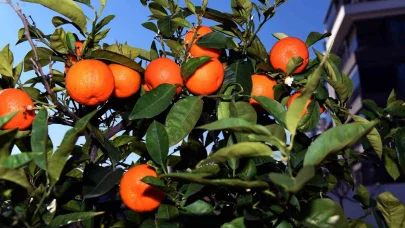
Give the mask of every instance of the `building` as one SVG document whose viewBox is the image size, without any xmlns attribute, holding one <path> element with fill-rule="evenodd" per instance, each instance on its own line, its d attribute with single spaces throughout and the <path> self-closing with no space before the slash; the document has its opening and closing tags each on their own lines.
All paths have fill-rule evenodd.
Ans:
<svg viewBox="0 0 405 228">
<path fill-rule="evenodd" d="M 331 47 L 331 52 L 338 55 L 342 58 L 342 64 L 340 69 L 352 79 L 355 87 L 355 90 L 352 97 L 348 103 L 352 107 L 351 112 L 356 114 L 361 108 L 361 99 L 371 99 L 377 102 L 378 105 L 385 107 L 387 98 L 394 87 L 399 97 L 404 97 L 405 93 L 405 0 L 331 0 L 325 19 L 326 31 L 333 34 L 324 42 L 327 48 Z M 330 95 L 334 94 L 333 89 L 329 88 Z"/>
</svg>

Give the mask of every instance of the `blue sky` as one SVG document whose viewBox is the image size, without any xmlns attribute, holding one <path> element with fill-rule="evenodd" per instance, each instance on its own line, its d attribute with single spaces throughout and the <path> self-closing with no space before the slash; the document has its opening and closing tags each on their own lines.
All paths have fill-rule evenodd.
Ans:
<svg viewBox="0 0 405 228">
<path fill-rule="evenodd" d="M 324 32 L 323 20 L 329 3 L 327 0 L 314 0 L 308 1 L 297 0 L 293 1 L 289 1 L 278 8 L 275 16 L 264 26 L 259 35 L 268 52 L 276 40 L 271 34 L 279 32 L 305 40 L 308 33 L 312 31 Z M 126 42 L 131 46 L 149 49 L 154 33 L 140 26 L 144 22 L 146 22 L 150 13 L 148 9 L 141 5 L 140 0 L 108 0 L 106 8 L 103 12 L 103 17 L 111 14 L 116 15 L 115 19 L 108 25 L 111 29 L 107 37 L 102 42 L 110 44 L 117 42 L 121 43 Z M 13 10 L 6 4 L 0 4 L 0 49 L 10 42 L 10 47 L 14 54 L 15 65 L 19 63 L 30 49 L 27 42 L 16 46 L 17 38 L 17 32 L 22 26 L 21 22 Z M 55 29 L 51 22 L 52 17 L 58 14 L 46 8 L 36 4 L 20 2 L 20 6 L 26 15 L 31 15 L 37 26 L 46 34 L 51 34 Z M 60 144 L 64 134 L 69 128 L 59 125 L 51 125 L 49 128 L 50 136 L 55 146 Z M 209 0 L 208 7 L 214 8 L 223 12 L 230 12 L 230 0 Z M 22 83 L 34 76 L 33 71 L 22 74 Z M 80 5 L 88 17 L 93 18 L 93 13 L 86 5 Z M 323 50 L 322 42 L 320 42 L 313 47 L 319 50 Z M 98 10 L 99 4 L 98 0 L 92 0 L 92 3 Z M 64 26 L 65 30 L 76 31 L 72 26 Z M 216 23 L 205 20 L 203 24 L 212 25 Z M 63 71 L 63 65 L 59 64 L 54 67 Z M 201 0 L 192 0 L 197 5 L 201 4 Z M 251 0 L 257 3 L 257 0 Z M 182 4 L 182 0 L 178 1 Z"/>
</svg>

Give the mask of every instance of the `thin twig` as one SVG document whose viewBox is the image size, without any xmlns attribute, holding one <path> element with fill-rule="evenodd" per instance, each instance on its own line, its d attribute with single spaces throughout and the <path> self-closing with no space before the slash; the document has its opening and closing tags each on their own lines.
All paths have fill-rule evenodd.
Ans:
<svg viewBox="0 0 405 228">
<path fill-rule="evenodd" d="M 59 110 L 69 117 L 73 119 L 74 120 L 78 120 L 79 118 L 75 114 L 71 112 L 57 100 L 57 98 L 50 86 L 46 76 L 39 61 L 38 53 L 37 48 L 34 43 L 30 34 L 30 25 L 27 19 L 20 8 L 21 7 L 16 7 L 11 0 L 6 0 L 9 5 L 10 5 L 20 18 L 23 23 L 24 27 L 24 34 L 26 37 L 32 49 L 35 57 L 30 59 L 33 65 L 34 69 L 41 77 L 45 88 L 50 97 L 52 102 L 57 108 Z"/>
</svg>

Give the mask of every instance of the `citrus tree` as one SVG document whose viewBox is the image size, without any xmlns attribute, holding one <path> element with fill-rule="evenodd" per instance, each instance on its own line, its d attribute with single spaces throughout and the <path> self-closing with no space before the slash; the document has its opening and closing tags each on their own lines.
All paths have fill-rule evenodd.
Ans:
<svg viewBox="0 0 405 228">
<path fill-rule="evenodd" d="M 0 226 L 6 227 L 225 227 L 370 227 L 359 218 L 347 218 L 339 204 L 329 198 L 328 194 L 338 182 L 344 182 L 357 191 L 355 198 L 364 209 L 365 216 L 372 214 L 380 227 L 404 227 L 405 206 L 388 191 L 373 199 L 364 186 L 356 184 L 351 174 L 351 166 L 357 162 L 369 159 L 370 155 L 377 154 L 394 180 L 405 172 L 405 130 L 402 119 L 405 115 L 404 101 L 396 99 L 394 90 L 388 99 L 387 107 L 379 107 L 372 101 L 365 101 L 362 115 L 350 115 L 348 102 L 353 92 L 353 85 L 348 76 L 338 70 L 341 61 L 338 56 L 311 49 L 312 45 L 330 35 L 311 31 L 305 41 L 275 32 L 276 45 L 266 49 L 257 34 L 286 0 L 276 0 L 273 5 L 269 1 L 231 0 L 228 14 L 208 7 L 208 0 L 197 6 L 190 1 L 180 2 L 172 0 L 140 0 L 152 15 L 142 26 L 156 34 L 149 50 L 129 46 L 125 43 L 100 43 L 109 33 L 108 24 L 115 16 L 100 17 L 107 1 L 100 0 L 101 8 L 96 10 L 88 0 L 23 0 L 45 6 L 61 14 L 51 19 L 56 31 L 45 35 L 14 1 L 6 0 L 22 21 L 23 27 L 19 30 L 17 44 L 28 42 L 31 48 L 22 61 L 16 65 L 8 44 L 0 52 L 0 192 Z M 328 112 L 333 118 L 334 127 L 312 138 L 305 133 L 315 128 L 322 112 Z M 60 145 L 53 145 L 48 130 L 50 123 L 71 126 Z M 34 77 L 24 82 L 19 79 L 23 71 L 33 73 Z M 94 17 L 84 15 L 81 7 L 90 7 L 94 12 Z M 55 62 L 66 64 L 63 72 L 53 68 Z M 352 146 L 363 144 L 364 152 L 357 152 Z M 137 162 L 128 161 L 130 154 L 138 154 Z M 82 146 L 75 143 L 82 135 L 86 140 Z M 74 25 L 74 32 L 63 29 L 66 24 Z M 328 94 L 327 83 L 334 88 L 335 94 Z M 18 148 L 22 153 L 10 155 L 13 147 Z M 215 26 L 205 26 L 208 20 L 216 22 Z M 314 51 L 316 57 L 309 60 L 309 51 Z"/>
</svg>

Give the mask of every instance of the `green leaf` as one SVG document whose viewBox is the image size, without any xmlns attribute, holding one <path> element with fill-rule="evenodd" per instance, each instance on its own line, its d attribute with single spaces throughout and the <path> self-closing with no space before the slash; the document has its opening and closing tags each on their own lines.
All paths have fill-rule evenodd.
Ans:
<svg viewBox="0 0 405 228">
<path fill-rule="evenodd" d="M 385 167 L 390 176 L 395 180 L 401 175 L 400 171 L 397 165 L 393 159 L 389 156 L 385 156 Z"/>
<path fill-rule="evenodd" d="M 203 36 L 199 39 L 196 42 L 197 45 L 204 48 L 227 49 L 232 49 L 237 47 L 233 41 L 232 40 L 232 39 L 219 32 L 212 32 Z"/>
<path fill-rule="evenodd" d="M 373 228 L 373 226 L 359 219 L 353 220 L 349 219 L 351 220 L 348 220 L 349 226 L 349 228 Z M 378 227 L 380 227 L 379 225 Z"/>
<path fill-rule="evenodd" d="M 151 45 L 150 52 L 150 59 L 153 60 L 159 58 L 159 54 L 157 49 L 155 41 L 153 41 Z"/>
<path fill-rule="evenodd" d="M 15 155 L 9 156 L 2 162 L 1 166 L 5 167 L 3 168 L 7 168 L 14 169 L 19 168 L 30 162 L 35 158 L 40 156 L 44 154 L 43 152 L 26 152 Z"/>
<path fill-rule="evenodd" d="M 282 33 L 275 33 L 271 34 L 274 35 L 272 36 L 279 40 L 283 39 L 284 38 L 288 37 L 286 34 Z"/>
<path fill-rule="evenodd" d="M 348 224 L 344 214 L 341 208 L 337 203 L 330 199 L 325 198 L 323 199 L 316 199 L 310 202 L 302 211 L 306 211 L 306 217 L 303 222 L 309 227 L 320 228 L 333 228 L 348 227 Z"/>
<path fill-rule="evenodd" d="M 238 218 L 237 218 L 233 220 L 229 223 L 226 223 L 221 226 L 221 228 L 246 228 L 244 221 L 245 220 L 244 217 L 240 217 Z"/>
<path fill-rule="evenodd" d="M 12 65 L 9 61 L 9 56 L 4 55 L 1 51 L 0 53 L 0 74 L 6 76 L 12 77 L 13 75 Z"/>
<path fill-rule="evenodd" d="M 271 136 L 271 133 L 264 127 L 260 125 L 256 125 L 243 119 L 239 118 L 226 118 L 198 127 L 200 129 L 204 129 L 210 131 L 216 131 L 221 130 L 238 132 L 245 133 L 252 133 L 256 134 L 261 135 Z"/>
<path fill-rule="evenodd" d="M 185 138 L 191 131 L 195 126 L 197 122 L 201 115 L 203 107 L 203 102 L 201 98 L 193 96 L 189 96 L 176 102 L 171 109 L 166 118 L 166 122 L 165 123 L 167 131 L 169 138 L 169 145 L 172 146 L 176 144 Z"/>
<path fill-rule="evenodd" d="M 192 28 L 192 26 L 188 21 L 181 17 L 175 17 L 171 20 L 176 23 L 180 26 L 187 28 Z"/>
<path fill-rule="evenodd" d="M 304 160 L 304 166 L 313 166 L 317 165 L 322 162 L 323 159 L 330 154 L 339 151 L 348 146 L 352 145 L 364 136 L 370 132 L 377 123 L 378 122 L 374 120 L 369 123 L 352 123 L 339 126 L 330 129 L 326 131 L 318 137 L 312 142 L 307 151 Z"/>
<path fill-rule="evenodd" d="M 121 169 L 111 170 L 113 169 L 90 164 L 92 165 L 87 165 L 84 171 L 83 176 L 83 198 L 86 199 L 93 198 L 101 196 L 105 194 L 113 188 L 121 178 L 125 170 Z"/>
<path fill-rule="evenodd" d="M 190 183 L 192 184 L 189 184 L 184 194 L 183 198 L 186 199 L 197 193 L 203 189 L 204 185 L 194 183 Z"/>
<path fill-rule="evenodd" d="M 155 220 L 153 219 L 147 219 L 141 224 L 140 228 L 155 228 L 157 227 L 155 223 Z"/>
<path fill-rule="evenodd" d="M 257 114 L 254 108 L 247 102 L 240 101 L 238 102 L 231 102 L 230 107 L 230 114 L 232 117 L 239 118 L 243 119 L 251 123 L 256 124 L 257 120 Z"/>
<path fill-rule="evenodd" d="M 195 12 L 196 9 L 193 3 L 189 0 L 185 0 L 187 8 L 194 14 L 196 14 L 196 10 Z"/>
<path fill-rule="evenodd" d="M 251 55 L 252 55 L 257 59 L 264 62 L 267 62 L 268 57 L 269 58 L 266 48 L 261 41 L 258 36 L 256 36 L 251 43 L 247 50 L 248 54 Z"/>
<path fill-rule="evenodd" d="M 395 136 L 395 144 L 398 160 L 403 172 L 405 173 L 405 128 L 400 128 L 396 131 Z"/>
<path fill-rule="evenodd" d="M 13 70 L 13 82 L 11 83 L 11 87 L 15 87 L 17 83 L 21 76 L 23 67 L 23 61 L 21 61 Z"/>
<path fill-rule="evenodd" d="M 304 61 L 304 59 L 298 56 L 294 57 L 292 57 L 288 62 L 286 67 L 286 71 L 287 75 L 291 75 L 297 68 L 301 66 Z"/>
<path fill-rule="evenodd" d="M 184 47 L 180 44 L 177 42 L 173 40 L 164 40 L 165 43 L 177 57 L 183 57 L 184 55 Z"/>
<path fill-rule="evenodd" d="M 168 16 L 167 12 L 164 8 L 164 7 L 157 3 L 151 2 L 153 3 L 150 3 L 148 7 L 149 7 L 149 9 L 154 17 L 158 18 L 162 18 L 163 17 Z"/>
<path fill-rule="evenodd" d="M 236 83 L 240 84 L 243 88 L 243 94 L 248 95 L 252 94 L 251 93 L 252 87 L 252 82 L 251 75 L 252 75 L 254 71 L 253 66 L 251 61 L 247 61 L 239 60 L 229 65 L 225 71 L 223 86 L 229 83 Z"/>
<path fill-rule="evenodd" d="M 370 205 L 370 194 L 366 187 L 360 184 L 359 185 L 357 189 L 356 195 L 353 197 L 356 199 L 362 204 L 367 207 L 371 206 Z"/>
<path fill-rule="evenodd" d="M 196 215 L 208 215 L 213 213 L 214 209 L 211 205 L 202 200 L 198 200 L 188 205 L 185 208 L 184 206 L 184 210 L 188 213 Z"/>
<path fill-rule="evenodd" d="M 271 124 L 264 127 L 271 133 L 271 135 L 279 139 L 280 141 L 285 142 L 286 142 L 287 138 L 286 139 L 286 134 L 285 130 L 281 125 L 277 124 Z"/>
<path fill-rule="evenodd" d="M 348 89 L 349 89 L 346 84 L 326 78 L 325 80 L 332 86 L 339 97 L 339 100 L 343 102 L 345 102 L 349 96 L 349 92 Z"/>
<path fill-rule="evenodd" d="M 69 24 L 73 25 L 76 29 L 78 29 L 80 33 L 84 36 L 84 34 L 78 26 L 72 22 L 64 18 L 59 16 L 56 16 L 52 18 L 52 24 L 56 27 L 58 27 L 62 25 Z M 67 33 L 71 33 L 70 31 Z M 42 37 L 44 37 L 43 34 Z"/>
<path fill-rule="evenodd" d="M 141 97 L 139 99 L 133 109 L 129 117 L 130 120 L 133 120 L 145 118 L 150 118 L 154 117 L 162 112 L 169 106 L 171 101 L 176 93 L 176 86 L 169 84 L 162 84 L 152 90 Z"/>
<path fill-rule="evenodd" d="M 273 157 L 274 156 L 273 152 L 269 146 L 265 144 L 257 142 L 244 142 L 236 144 L 221 149 L 216 152 L 212 154 L 206 159 L 201 161 L 196 167 L 200 167 L 206 164 L 213 162 L 217 163 L 224 162 L 230 159 L 235 158 L 253 157 L 262 156 L 269 156 Z"/>
<path fill-rule="evenodd" d="M 384 192 L 379 195 L 377 199 L 377 207 L 380 212 L 381 212 L 388 227 L 403 227 L 405 224 L 405 205 L 395 197 L 389 192 Z"/>
<path fill-rule="evenodd" d="M 76 53 L 76 39 L 74 35 L 74 34 L 69 31 L 66 34 L 66 40 L 69 51 L 74 52 L 72 53 Z"/>
<path fill-rule="evenodd" d="M 21 0 L 25 2 L 30 2 L 40 4 L 65 16 L 71 20 L 75 24 L 80 28 L 83 33 L 87 32 L 86 25 L 87 24 L 86 17 L 81 8 L 75 3 L 71 0 Z"/>
<path fill-rule="evenodd" d="M 153 161 L 158 164 L 162 166 L 164 166 L 165 163 L 168 155 L 169 149 L 169 140 L 168 135 L 164 126 L 155 120 L 149 127 L 147 131 L 146 138 L 146 145 L 149 153 Z"/>
<path fill-rule="evenodd" d="M 325 38 L 330 36 L 331 34 L 332 33 L 327 33 L 323 34 L 316 32 L 311 32 L 307 37 L 306 42 L 305 42 L 307 47 L 310 47 L 311 46 L 320 40 L 324 39 Z"/>
<path fill-rule="evenodd" d="M 137 63 L 131 59 L 123 55 L 109 51 L 105 50 L 97 50 L 86 54 L 86 58 L 90 58 L 97 59 L 106 60 L 126 66 L 143 74 L 144 70 L 138 63 Z"/>
<path fill-rule="evenodd" d="M 268 189 L 268 184 L 263 181 L 243 181 L 239 179 L 206 179 L 204 178 L 214 175 L 210 173 L 200 173 L 196 174 L 192 173 L 171 173 L 169 174 L 164 174 L 159 177 L 164 178 L 169 178 L 177 180 L 181 180 L 190 181 L 190 182 L 205 185 L 220 187 L 235 189 L 252 189 L 259 190 Z M 207 166 L 205 166 L 198 169 L 202 169 Z"/>
<path fill-rule="evenodd" d="M 405 117 L 405 106 L 403 105 L 399 106 L 390 106 L 384 109 L 386 112 L 393 116 L 401 117 Z"/>
<path fill-rule="evenodd" d="M 125 56 L 131 59 L 138 57 L 145 60 L 150 61 L 150 52 L 140 48 L 131 47 L 131 46 L 124 44 L 115 44 L 108 46 L 105 50 L 117 53 Z"/>
<path fill-rule="evenodd" d="M 37 47 L 37 50 L 39 62 L 41 65 L 43 67 L 49 64 L 50 63 L 50 59 L 53 54 L 52 50 L 42 47 Z M 35 56 L 33 51 L 31 49 L 24 58 L 24 72 L 26 72 L 30 70 L 33 70 L 33 64 L 31 60 L 31 57 L 34 61 L 35 60 Z"/>
<path fill-rule="evenodd" d="M 179 216 L 179 212 L 177 208 L 177 207 L 170 205 L 165 204 L 161 204 L 158 209 L 158 217 L 157 222 L 159 227 L 164 227 L 171 228 L 173 227 L 177 228 L 178 226 L 178 224 L 172 220 L 177 220 Z"/>
<path fill-rule="evenodd" d="M 60 53 L 65 54 L 69 53 L 68 52 L 68 48 L 66 40 L 66 34 L 62 27 L 55 30 L 50 39 L 51 47 L 53 49 Z"/>
<path fill-rule="evenodd" d="M 51 227 L 58 227 L 77 222 L 89 219 L 94 217 L 100 215 L 104 214 L 104 212 L 79 212 L 75 213 L 68 214 L 62 215 L 60 215 L 54 218 L 49 225 Z"/>
<path fill-rule="evenodd" d="M 34 159 L 35 162 L 37 166 L 44 170 L 48 169 L 47 168 L 47 153 L 46 155 L 47 150 L 48 130 L 48 114 L 47 109 L 43 108 L 38 112 L 36 116 L 32 125 L 31 144 L 32 151 L 34 151 L 43 152 L 43 156 L 39 157 L 39 156 Z"/>
<path fill-rule="evenodd" d="M 256 100 L 270 115 L 274 117 L 277 122 L 283 126 L 285 126 L 286 121 L 285 123 L 286 112 L 285 108 L 278 102 L 268 97 L 262 96 L 252 96 L 252 98 Z"/>
<path fill-rule="evenodd" d="M 304 167 L 300 170 L 295 178 L 285 175 L 277 173 L 270 173 L 270 179 L 276 184 L 283 187 L 286 191 L 290 192 L 295 193 L 299 192 L 304 186 L 307 182 L 311 180 L 315 175 L 315 168 L 312 166 L 306 166 L 308 167 Z"/>
<path fill-rule="evenodd" d="M 320 66 L 309 76 L 308 81 L 303 92 L 302 92 L 300 96 L 296 97 L 292 102 L 287 111 L 286 116 L 286 126 L 290 133 L 294 135 L 296 134 L 296 130 L 301 119 L 301 116 L 306 105 L 308 100 L 310 99 L 313 93 L 319 85 L 321 72 L 322 74 L 321 66 Z"/>
<path fill-rule="evenodd" d="M 108 15 L 99 22 L 97 24 L 95 28 L 95 33 L 98 33 L 101 29 L 112 21 L 115 17 L 115 15 Z"/>
<path fill-rule="evenodd" d="M 86 128 L 86 126 L 92 117 L 96 114 L 98 110 L 95 110 L 82 118 L 76 123 L 74 127 L 67 132 L 64 137 L 61 144 L 48 161 L 48 171 L 52 179 L 52 183 L 56 183 L 59 179 L 61 173 L 65 165 L 70 154 L 74 148 L 76 142 L 78 138 L 81 134 Z"/>
<path fill-rule="evenodd" d="M 181 65 L 181 74 L 184 80 L 185 80 L 191 76 L 198 68 L 206 63 L 211 60 L 211 57 L 206 56 L 202 56 L 202 57 L 191 58 L 187 60 L 188 61 Z"/>
<path fill-rule="evenodd" d="M 390 106 L 390 104 L 397 100 L 395 89 L 393 89 L 390 94 L 387 101 L 387 106 Z"/>
<path fill-rule="evenodd" d="M 111 163 L 114 168 L 119 161 L 121 152 L 112 144 L 112 142 L 108 139 L 107 139 L 102 131 L 90 124 L 87 127 L 93 134 L 94 137 L 102 147 L 101 148 L 102 152 L 106 155 L 106 157 L 110 158 Z"/>
<path fill-rule="evenodd" d="M 103 30 L 96 34 L 93 40 L 94 43 L 98 43 L 107 36 L 107 35 L 110 30 L 110 28 L 106 28 L 108 29 Z"/>
<path fill-rule="evenodd" d="M 158 29 L 155 23 L 151 22 L 146 22 L 142 24 L 143 27 L 152 31 L 157 34 L 158 33 Z"/>
<path fill-rule="evenodd" d="M 14 55 L 13 54 L 9 48 L 9 44 L 7 44 L 7 45 L 3 47 L 3 48 L 0 52 L 2 55 L 3 53 L 3 56 L 7 59 L 11 66 L 13 66 L 14 59 Z"/>
<path fill-rule="evenodd" d="M 173 34 L 177 29 L 179 25 L 175 22 L 172 20 L 170 16 L 166 16 L 168 17 L 163 17 L 158 19 L 157 24 L 158 27 L 160 31 L 164 37 L 171 37 Z"/>
<path fill-rule="evenodd" d="M 383 149 L 382 140 L 380 135 L 376 128 L 373 128 L 370 132 L 370 133 L 366 135 L 367 138 L 370 142 L 375 151 L 380 159 L 382 158 Z M 360 116 L 352 115 L 352 118 L 357 122 L 364 123 L 368 123 L 370 122 L 366 119 Z"/>
<path fill-rule="evenodd" d="M 320 117 L 320 107 L 317 101 L 315 100 L 313 100 L 307 107 L 307 111 L 300 121 L 298 128 L 303 132 L 306 132 L 311 130 L 315 128 L 317 125 L 319 121 Z"/>
<path fill-rule="evenodd" d="M 10 113 L 0 117 L 0 128 L 1 128 L 15 116 L 18 112 L 19 111 L 15 111 L 15 112 Z"/>
</svg>

